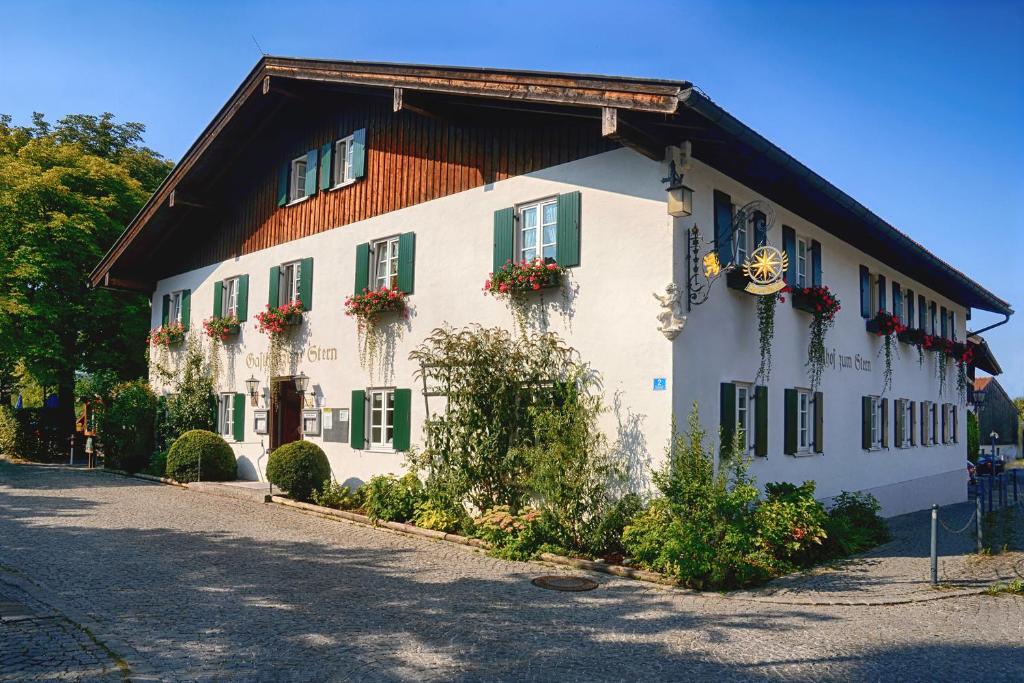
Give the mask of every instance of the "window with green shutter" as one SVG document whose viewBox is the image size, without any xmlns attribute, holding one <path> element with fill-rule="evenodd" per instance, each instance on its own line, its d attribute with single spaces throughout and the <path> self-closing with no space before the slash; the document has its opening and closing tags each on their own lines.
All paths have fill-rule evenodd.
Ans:
<svg viewBox="0 0 1024 683">
<path fill-rule="evenodd" d="M 814 431 L 813 435 L 814 447 L 814 452 L 819 454 L 824 452 L 824 409 L 823 392 L 817 391 L 813 395 Z"/>
<path fill-rule="evenodd" d="M 797 453 L 798 447 L 798 394 L 796 389 L 787 387 L 784 391 L 784 453 L 792 455 Z"/>
<path fill-rule="evenodd" d="M 353 294 L 359 294 L 369 288 L 370 258 L 370 243 L 357 244 L 356 251 L 355 274 Z"/>
<path fill-rule="evenodd" d="M 190 328 L 190 307 L 191 291 L 186 289 L 181 291 L 180 320 L 184 330 L 187 332 Z"/>
<path fill-rule="evenodd" d="M 320 148 L 320 166 L 319 170 L 320 186 L 320 190 L 327 190 L 331 188 L 333 184 L 333 157 L 334 143 L 327 143 Z"/>
<path fill-rule="evenodd" d="M 299 281 L 299 294 L 298 299 L 302 304 L 303 311 L 311 311 L 313 299 L 312 291 L 313 281 L 313 257 L 308 257 L 301 260 L 300 264 Z"/>
<path fill-rule="evenodd" d="M 213 302 L 213 315 L 216 319 L 222 317 L 223 313 L 224 281 L 217 281 L 214 283 Z"/>
<path fill-rule="evenodd" d="M 353 449 L 362 450 L 366 448 L 366 392 L 363 390 L 353 390 L 351 396 L 350 437 L 351 445 Z"/>
<path fill-rule="evenodd" d="M 238 284 L 236 308 L 236 315 L 240 323 L 247 321 L 249 286 L 249 277 L 247 273 L 238 277 Z"/>
<path fill-rule="evenodd" d="M 312 196 L 316 194 L 318 190 L 317 176 L 318 162 L 318 149 L 315 148 L 308 151 L 306 155 L 306 171 L 304 191 L 306 196 Z"/>
<path fill-rule="evenodd" d="M 272 266 L 269 271 L 269 281 L 268 304 L 271 308 L 277 308 L 280 304 L 280 285 L 281 275 L 279 266 Z"/>
<path fill-rule="evenodd" d="M 859 268 L 860 307 L 861 316 L 866 319 L 872 318 L 874 313 L 871 309 L 870 274 L 869 270 L 866 266 L 862 265 Z"/>
<path fill-rule="evenodd" d="M 557 238 L 555 262 L 564 267 L 575 267 L 580 265 L 580 254 L 581 194 L 578 190 L 577 191 L 561 194 L 557 197 Z"/>
<path fill-rule="evenodd" d="M 242 393 L 235 393 L 233 397 L 234 405 L 232 430 L 235 441 L 240 442 L 244 441 L 245 435 L 245 395 Z"/>
<path fill-rule="evenodd" d="M 409 450 L 411 443 L 411 389 L 394 389 L 393 433 L 393 446 L 396 451 L 404 452 Z"/>
<path fill-rule="evenodd" d="M 356 130 L 352 135 L 351 148 L 351 175 L 353 179 L 359 179 L 364 177 L 366 174 L 367 161 L 366 163 L 367 133 L 365 128 Z"/>
<path fill-rule="evenodd" d="M 735 437 L 736 425 L 736 384 L 723 382 L 720 386 L 720 453 L 727 453 Z"/>
<path fill-rule="evenodd" d="M 782 225 L 782 236 L 783 250 L 787 258 L 787 267 L 784 277 L 786 283 L 792 287 L 806 286 L 806 282 L 802 285 L 798 282 L 798 265 L 797 242 L 795 230 L 788 226 Z"/>
<path fill-rule="evenodd" d="M 515 209 L 510 207 L 494 211 L 493 232 L 493 255 L 492 268 L 493 272 L 497 272 L 507 263 L 515 259 Z"/>
<path fill-rule="evenodd" d="M 754 391 L 755 423 L 755 455 L 765 458 L 768 454 L 768 391 L 766 386 L 756 386 Z"/>
<path fill-rule="evenodd" d="M 397 280 L 397 288 L 401 291 L 407 294 L 412 294 L 414 289 L 415 265 L 415 248 L 416 244 L 415 233 L 411 232 L 407 232 L 399 236 L 398 247 Z"/>
</svg>

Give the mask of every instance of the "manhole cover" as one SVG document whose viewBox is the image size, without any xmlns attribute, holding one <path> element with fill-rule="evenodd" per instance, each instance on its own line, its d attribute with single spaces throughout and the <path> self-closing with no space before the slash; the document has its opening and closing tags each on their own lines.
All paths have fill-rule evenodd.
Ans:
<svg viewBox="0 0 1024 683">
<path fill-rule="evenodd" d="M 551 590 L 575 592 L 588 591 L 597 588 L 599 584 L 591 579 L 575 576 L 553 575 L 534 578 L 531 582 L 535 586 Z"/>
</svg>

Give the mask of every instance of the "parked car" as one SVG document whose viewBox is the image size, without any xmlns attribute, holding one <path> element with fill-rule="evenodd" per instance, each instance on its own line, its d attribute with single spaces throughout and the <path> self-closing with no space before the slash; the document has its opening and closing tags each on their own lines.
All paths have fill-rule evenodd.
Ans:
<svg viewBox="0 0 1024 683">
<path fill-rule="evenodd" d="M 1003 459 L 997 456 L 985 455 L 981 455 L 978 459 L 976 467 L 976 474 L 980 475 L 999 474 L 1003 472 L 1005 468 L 1005 463 Z"/>
<path fill-rule="evenodd" d="M 968 460 L 966 463 L 967 467 L 967 472 L 969 476 L 969 484 L 974 485 L 976 482 L 976 466 Z"/>
</svg>

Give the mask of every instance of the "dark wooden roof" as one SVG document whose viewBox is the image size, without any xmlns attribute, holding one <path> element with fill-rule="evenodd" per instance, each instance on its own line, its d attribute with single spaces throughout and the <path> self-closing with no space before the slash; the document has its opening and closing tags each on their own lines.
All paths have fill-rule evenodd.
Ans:
<svg viewBox="0 0 1024 683">
<path fill-rule="evenodd" d="M 307 97 L 329 91 L 393 96 L 395 106 L 447 116 L 484 119 L 525 114 L 600 120 L 605 137 L 653 158 L 661 158 L 665 146 L 690 139 L 694 156 L 897 270 L 965 306 L 1007 314 L 1012 312 L 1010 305 L 941 260 L 716 105 L 689 82 L 529 71 L 269 57 L 262 58 L 89 276 L 91 285 L 152 291 L 153 280 L 151 264 L 176 228 L 172 207 L 202 201 L 202 190 L 229 166 L 238 149 L 274 120 L 275 115 L 294 97 Z"/>
</svg>

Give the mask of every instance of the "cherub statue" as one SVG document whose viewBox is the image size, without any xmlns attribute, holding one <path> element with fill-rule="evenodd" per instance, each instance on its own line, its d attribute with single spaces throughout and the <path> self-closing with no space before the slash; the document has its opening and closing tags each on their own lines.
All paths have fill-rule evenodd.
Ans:
<svg viewBox="0 0 1024 683">
<path fill-rule="evenodd" d="M 656 316 L 660 323 L 659 329 L 667 339 L 672 340 L 681 332 L 686 323 L 687 316 L 681 314 L 680 303 L 681 293 L 675 283 L 670 283 L 665 287 L 666 295 L 653 294 L 654 298 L 658 301 L 662 308 L 661 312 Z"/>
</svg>

